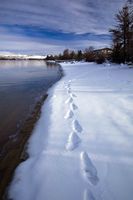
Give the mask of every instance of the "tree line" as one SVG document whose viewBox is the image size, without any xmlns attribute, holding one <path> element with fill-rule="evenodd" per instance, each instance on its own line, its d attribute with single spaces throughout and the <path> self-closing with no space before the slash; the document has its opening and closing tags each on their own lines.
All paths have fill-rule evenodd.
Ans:
<svg viewBox="0 0 133 200">
<path fill-rule="evenodd" d="M 67 60 L 72 61 L 79 61 L 83 60 L 87 62 L 95 62 L 99 63 L 99 64 L 111 59 L 111 54 L 106 52 L 108 51 L 106 50 L 112 50 L 108 48 L 107 48 L 96 50 L 92 47 L 90 47 L 83 50 L 79 50 L 77 51 L 66 49 L 62 52 L 64 53 L 60 53 L 59 55 L 47 55 L 46 60 L 50 60 L 63 61 Z"/>
<path fill-rule="evenodd" d="M 119 63 L 133 62 L 133 4 L 132 0 L 128 0 L 127 2 L 122 8 L 115 16 L 116 25 L 108 31 L 111 33 L 112 37 L 112 47 L 111 49 L 107 48 L 96 50 L 92 47 L 90 47 L 84 50 L 79 50 L 77 51 L 66 49 L 61 53 L 58 55 L 52 56 L 54 55 L 48 55 L 46 59 L 47 60 L 75 60 L 79 61 L 83 60 L 89 62 L 93 62 L 102 63 L 108 60 L 112 62 Z"/>
</svg>

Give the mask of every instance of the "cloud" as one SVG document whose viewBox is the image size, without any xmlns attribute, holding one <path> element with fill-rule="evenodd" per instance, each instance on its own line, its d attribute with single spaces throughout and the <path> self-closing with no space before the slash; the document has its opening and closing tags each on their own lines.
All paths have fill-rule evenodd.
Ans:
<svg viewBox="0 0 133 200">
<path fill-rule="evenodd" d="M 0 33 L 0 37 L 2 37 L 3 47 L 1 43 L 0 46 L 1 49 L 5 47 L 9 48 L 8 44 L 15 43 L 17 47 L 12 47 L 14 48 L 31 49 L 35 45 L 38 51 L 47 46 L 49 49 L 56 48 L 58 51 L 66 46 L 77 48 L 77 46 L 85 47 L 87 43 L 87 40 L 95 46 L 100 46 L 100 44 L 107 45 L 109 44 L 109 39 L 106 39 L 106 35 L 108 35 L 108 29 L 113 26 L 114 20 L 114 15 L 123 4 L 124 0 L 113 0 L 111 1 L 103 0 L 43 0 L 4 0 L 0 5 L 0 19 L 1 29 L 4 29 L 6 39 L 4 39 L 4 34 Z M 105 40 L 100 38 L 105 34 Z M 73 40 L 70 39 L 70 35 L 71 36 Z M 99 41 L 97 40 L 99 35 Z"/>
<path fill-rule="evenodd" d="M 36 26 L 43 27 L 54 30 L 59 30 L 63 32 L 73 32 L 78 34 L 91 32 L 94 33 L 107 33 L 108 29 L 108 25 L 109 27 L 113 21 L 113 16 L 117 9 L 121 6 L 124 1 L 122 0 L 114 0 L 110 1 L 104 0 L 65 0 L 55 0 L 57 1 L 49 0 L 15 0 L 9 1 L 11 0 L 4 0 L 0 6 L 0 24 L 11 24 L 32 25 Z"/>
<path fill-rule="evenodd" d="M 30 37 L 25 34 L 22 34 L 21 30 L 15 28 L 15 32 L 12 32 L 6 28 L 0 28 L 0 36 L 1 40 L 0 45 L 0 50 L 3 51 L 8 51 L 33 54 L 33 53 L 44 54 L 48 54 L 52 53 L 55 54 L 61 52 L 66 48 L 72 49 L 75 50 L 88 48 L 90 46 L 94 46 L 95 48 L 99 48 L 105 46 L 110 43 L 110 40 L 107 38 L 104 42 L 104 38 L 101 37 L 101 41 L 99 41 L 99 39 L 95 37 L 93 39 L 92 35 L 89 40 L 88 35 L 84 36 L 79 35 L 75 37 L 75 35 L 71 34 L 64 34 L 62 35 L 59 41 L 58 37 L 60 37 L 60 32 L 57 38 L 57 33 L 55 34 L 55 38 L 53 37 L 52 39 L 48 37 L 42 37 L 41 33 L 37 32 L 37 33 Z M 67 39 L 62 39 L 65 38 Z"/>
<path fill-rule="evenodd" d="M 99 48 L 110 45 L 110 38 L 108 35 L 104 35 L 84 34 L 78 35 L 71 33 L 62 33 L 55 31 L 55 32 L 34 27 L 14 26 L 5 26 L 1 27 L 0 28 L 0 36 L 1 40 L 0 45 L 0 50 L 3 51 L 9 51 L 25 53 L 29 53 L 29 54 L 33 53 L 44 54 L 48 54 L 52 53 L 54 54 L 62 52 L 65 48 L 68 48 L 74 50 L 84 49 L 89 47 L 90 46 L 94 46 L 95 48 Z"/>
</svg>

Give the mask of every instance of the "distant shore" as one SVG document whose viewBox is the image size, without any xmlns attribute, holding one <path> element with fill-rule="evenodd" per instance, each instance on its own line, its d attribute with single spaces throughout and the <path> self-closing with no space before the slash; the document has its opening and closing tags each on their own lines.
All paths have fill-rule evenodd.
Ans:
<svg viewBox="0 0 133 200">
<path fill-rule="evenodd" d="M 8 54 L 6 55 L 0 54 L 0 60 L 45 60 L 46 58 L 46 56 L 40 55 L 28 55 L 14 54 Z"/>
<path fill-rule="evenodd" d="M 40 61 L 44 60 L 45 62 L 45 58 L 31 58 L 33 57 L 29 58 L 20 58 L 10 57 L 12 58 L 8 57 L 10 58 L 6 57 L 8 58 L 4 57 L 0 57 L 0 60 L 34 60 L 39 61 L 40 59 Z"/>
</svg>

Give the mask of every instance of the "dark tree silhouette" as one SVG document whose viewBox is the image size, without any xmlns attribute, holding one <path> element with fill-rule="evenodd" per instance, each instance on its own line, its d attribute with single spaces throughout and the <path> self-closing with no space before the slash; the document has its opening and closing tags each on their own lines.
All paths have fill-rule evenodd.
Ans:
<svg viewBox="0 0 133 200">
<path fill-rule="evenodd" d="M 117 15 L 116 13 L 116 19 L 117 25 L 113 28 L 115 29 L 110 29 L 111 34 L 112 32 L 113 44 L 113 51 L 112 58 L 114 62 L 123 62 L 130 61 L 132 60 L 133 40 L 133 12 L 131 8 L 131 3 L 127 3 L 122 9 L 122 11 L 121 9 Z"/>
<path fill-rule="evenodd" d="M 63 60 L 67 60 L 70 59 L 70 53 L 69 49 L 65 49 L 63 52 L 63 57 L 62 55 L 63 59 Z"/>
<path fill-rule="evenodd" d="M 78 50 L 77 55 L 77 59 L 76 57 L 77 61 L 81 61 L 83 58 L 83 54 L 81 50 Z"/>
<path fill-rule="evenodd" d="M 91 62 L 95 61 L 95 57 L 96 57 L 94 50 L 94 49 L 91 45 L 89 48 L 85 49 L 84 55 L 85 59 L 87 62 Z"/>
</svg>

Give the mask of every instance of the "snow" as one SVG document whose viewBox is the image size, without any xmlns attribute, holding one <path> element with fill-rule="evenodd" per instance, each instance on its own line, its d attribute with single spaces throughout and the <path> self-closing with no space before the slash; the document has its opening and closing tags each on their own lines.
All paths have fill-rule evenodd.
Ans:
<svg viewBox="0 0 133 200">
<path fill-rule="evenodd" d="M 15 200 L 88 200 L 132 200 L 133 192 L 133 70 L 124 65 L 117 65 L 109 64 L 97 65 L 93 63 L 77 63 L 73 64 L 67 63 L 62 64 L 65 74 L 65 76 L 49 90 L 49 96 L 43 105 L 41 117 L 37 123 L 32 136 L 29 141 L 28 148 L 28 152 L 30 156 L 26 161 L 20 164 L 16 170 L 15 175 L 9 190 L 9 197 Z"/>
<path fill-rule="evenodd" d="M 69 97 L 65 102 L 66 104 L 70 103 L 74 102 L 73 101 L 72 97 Z"/>
<path fill-rule="evenodd" d="M 81 167 L 83 171 L 84 176 L 86 177 L 84 178 L 92 184 L 95 185 L 98 183 L 99 179 L 97 175 L 97 170 L 93 164 L 91 160 L 86 152 L 81 152 Z"/>
<path fill-rule="evenodd" d="M 84 196 L 83 200 L 95 200 L 95 199 L 92 193 L 89 189 L 88 189 L 84 191 Z"/>
<path fill-rule="evenodd" d="M 74 110 L 78 109 L 78 105 L 77 107 L 73 102 L 72 104 L 70 104 L 71 109 Z"/>
<path fill-rule="evenodd" d="M 82 132 L 82 128 L 78 121 L 79 120 L 73 120 L 72 123 L 72 127 L 73 131 L 78 132 Z"/>
<path fill-rule="evenodd" d="M 72 109 L 68 110 L 64 118 L 67 119 L 72 118 L 74 114 L 72 110 L 70 110 Z"/>
<path fill-rule="evenodd" d="M 71 132 L 73 133 L 70 133 L 68 140 L 68 142 L 66 146 L 67 151 L 68 150 L 72 150 L 76 148 L 80 142 L 80 139 L 76 132 Z"/>
</svg>

